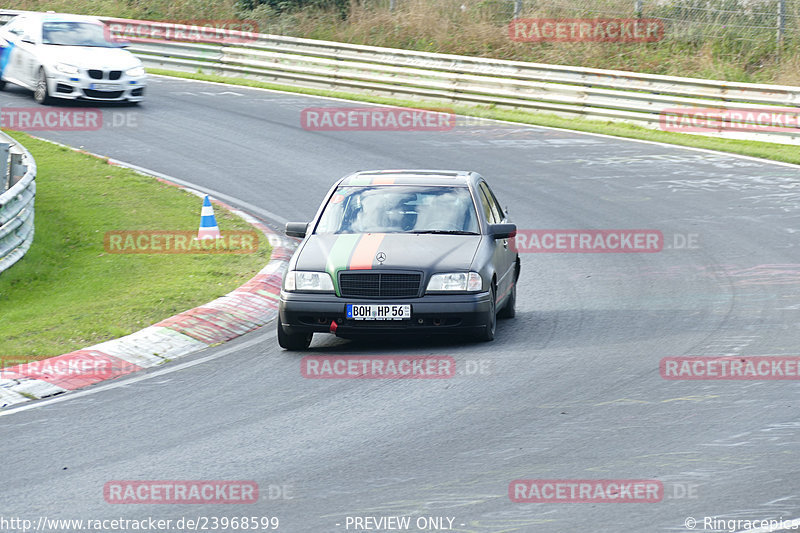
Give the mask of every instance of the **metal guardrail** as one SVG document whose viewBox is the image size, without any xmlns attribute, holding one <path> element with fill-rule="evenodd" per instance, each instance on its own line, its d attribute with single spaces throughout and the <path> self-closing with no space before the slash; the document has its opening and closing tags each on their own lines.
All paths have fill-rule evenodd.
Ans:
<svg viewBox="0 0 800 533">
<path fill-rule="evenodd" d="M 6 270 L 23 257 L 32 244 L 34 236 L 34 211 L 36 164 L 30 153 L 21 145 L 0 131 L 0 191 L 5 191 L 0 194 L 0 273 Z"/>
<path fill-rule="evenodd" d="M 711 133 L 716 136 L 800 145 L 800 87 L 718 81 L 618 71 L 441 54 L 260 34 L 250 42 L 227 45 L 223 43 L 194 43 L 136 38 L 130 49 L 149 67 L 251 78 L 281 84 L 317 88 L 334 89 L 433 102 L 449 102 L 546 112 L 564 116 L 627 122 L 658 129 L 671 111 L 678 109 L 717 109 L 726 112 L 781 112 L 793 126 L 765 128 L 769 131 L 753 131 L 749 118 L 733 119 L 732 127 Z M 109 19 L 109 23 L 126 23 L 135 27 L 136 21 Z M 146 22 L 154 27 L 167 28 L 169 24 Z"/>
<path fill-rule="evenodd" d="M 214 42 L 184 42 L 141 38 L 140 28 L 174 31 L 176 25 L 170 23 L 103 18 L 116 32 L 134 41 L 130 49 L 149 67 L 251 78 L 286 85 L 340 90 L 431 102 L 448 102 L 545 112 L 562 116 L 625 122 L 656 128 L 677 109 L 713 109 L 728 113 L 742 113 L 744 118 L 728 118 L 727 127 L 698 134 L 800 145 L 800 87 L 719 81 L 557 65 L 552 65 L 384 48 L 283 36 L 226 31 Z M 782 113 L 787 124 L 783 127 L 755 128 L 747 112 Z"/>
</svg>

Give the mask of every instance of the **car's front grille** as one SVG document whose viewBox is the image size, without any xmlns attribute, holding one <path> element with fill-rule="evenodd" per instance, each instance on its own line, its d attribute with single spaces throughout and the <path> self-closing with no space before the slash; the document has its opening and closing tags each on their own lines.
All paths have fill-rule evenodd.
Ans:
<svg viewBox="0 0 800 533">
<path fill-rule="evenodd" d="M 122 71 L 118 70 L 112 70 L 107 72 L 107 74 L 104 70 L 94 69 L 88 70 L 88 74 L 90 78 L 100 80 L 104 79 L 115 80 L 119 80 L 122 75 Z"/>
<path fill-rule="evenodd" d="M 405 273 L 368 271 L 360 272 L 346 271 L 339 273 L 339 284 L 341 296 L 345 297 L 378 298 L 391 298 L 414 297 L 418 296 L 423 274 L 416 272 Z"/>
<path fill-rule="evenodd" d="M 88 89 L 83 89 L 84 94 L 88 97 L 95 98 L 116 99 L 120 97 L 123 93 L 123 91 L 103 91 Z"/>
</svg>

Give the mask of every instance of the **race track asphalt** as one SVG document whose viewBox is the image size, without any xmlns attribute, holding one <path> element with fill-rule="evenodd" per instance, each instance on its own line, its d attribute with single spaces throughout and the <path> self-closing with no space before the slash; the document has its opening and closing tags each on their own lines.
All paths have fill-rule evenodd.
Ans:
<svg viewBox="0 0 800 533">
<path fill-rule="evenodd" d="M 458 338 L 349 341 L 317 335 L 311 355 L 446 355 L 454 357 L 460 374 L 446 380 L 310 380 L 300 376 L 300 354 L 279 350 L 271 324 L 234 342 L 98 388 L 30 404 L 0 416 L 3 467 L 0 512 L 3 517 L 77 519 L 278 516 L 281 532 L 347 532 L 347 517 L 451 517 L 455 532 L 684 532 L 687 517 L 698 520 L 695 531 L 709 531 L 702 519 L 788 519 L 800 517 L 800 423 L 797 381 L 669 381 L 659 375 L 659 360 L 675 356 L 800 356 L 800 168 L 715 153 L 532 127 L 465 120 L 447 132 L 316 132 L 303 130 L 299 116 L 304 107 L 360 105 L 246 88 L 153 77 L 147 99 L 140 107 L 102 107 L 107 125 L 93 132 L 38 132 L 40 136 L 145 167 L 238 199 L 277 229 L 284 220 L 310 220 L 331 183 L 350 171 L 379 168 L 438 168 L 475 170 L 486 177 L 520 229 L 651 229 L 663 232 L 665 247 L 660 253 L 523 254 L 516 319 L 500 321 L 495 342 L 477 343 Z M 113 480 L 254 480 L 261 488 L 260 502 L 249 505 L 112 505 L 103 500 L 103 484 Z M 659 503 L 515 503 L 509 500 L 508 485 L 514 479 L 658 479 L 665 491 Z M 0 105 L 35 107 L 28 92 L 9 87 L 0 94 Z"/>
</svg>

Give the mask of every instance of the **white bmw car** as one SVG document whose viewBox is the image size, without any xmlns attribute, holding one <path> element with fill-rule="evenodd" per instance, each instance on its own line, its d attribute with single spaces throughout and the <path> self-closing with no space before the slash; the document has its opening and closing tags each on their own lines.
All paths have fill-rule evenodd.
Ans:
<svg viewBox="0 0 800 533">
<path fill-rule="evenodd" d="M 20 14 L 0 28 L 0 90 L 9 82 L 33 90 L 36 103 L 45 104 L 56 98 L 101 101 L 125 101 L 136 103 L 142 100 L 146 86 L 146 75 L 140 60 L 123 48 L 123 44 L 115 40 L 104 23 L 95 17 L 46 13 Z"/>
</svg>

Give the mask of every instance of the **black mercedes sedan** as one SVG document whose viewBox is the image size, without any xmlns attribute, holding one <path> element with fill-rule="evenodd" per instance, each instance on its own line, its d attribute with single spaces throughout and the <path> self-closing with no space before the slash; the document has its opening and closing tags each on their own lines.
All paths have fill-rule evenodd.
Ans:
<svg viewBox="0 0 800 533">
<path fill-rule="evenodd" d="M 495 338 L 496 318 L 515 316 L 516 286 L 520 270 L 520 259 L 509 239 L 515 236 L 516 226 L 507 222 L 506 213 L 482 176 L 470 171 L 417 170 L 383 170 L 352 173 L 333 184 L 312 222 L 286 223 L 286 235 L 303 239 L 290 261 L 281 292 L 277 327 L 279 346 L 291 350 L 308 349 L 314 333 L 330 333 L 347 338 L 360 334 L 465 332 L 487 342 Z"/>
</svg>

